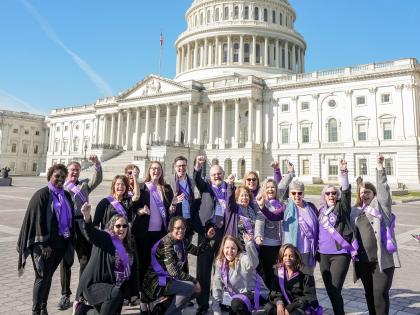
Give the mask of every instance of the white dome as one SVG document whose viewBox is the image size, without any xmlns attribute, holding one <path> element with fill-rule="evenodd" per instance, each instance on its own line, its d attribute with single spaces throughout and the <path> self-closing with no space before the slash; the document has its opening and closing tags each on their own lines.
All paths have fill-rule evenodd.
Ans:
<svg viewBox="0 0 420 315">
<path fill-rule="evenodd" d="M 304 72 L 304 59 L 306 44 L 302 36 L 294 30 L 295 12 L 287 0 L 262 0 L 246 1 L 224 0 L 195 0 L 186 12 L 187 30 L 180 35 L 175 44 L 177 52 L 177 81 L 200 80 L 214 77 L 229 73 L 238 73 L 242 75 L 255 75 L 261 77 L 267 77 L 284 73 L 299 73 Z"/>
</svg>

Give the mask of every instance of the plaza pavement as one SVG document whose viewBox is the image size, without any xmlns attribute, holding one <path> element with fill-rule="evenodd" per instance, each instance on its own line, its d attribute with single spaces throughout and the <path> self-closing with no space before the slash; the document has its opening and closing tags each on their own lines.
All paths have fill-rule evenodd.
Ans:
<svg viewBox="0 0 420 315">
<path fill-rule="evenodd" d="M 0 187 L 0 293 L 0 315 L 22 315 L 31 314 L 32 296 L 32 287 L 34 278 L 32 265 L 30 258 L 23 276 L 19 278 L 17 274 L 17 260 L 16 243 L 22 220 L 28 203 L 33 193 L 46 184 L 46 178 L 30 177 L 14 177 L 12 187 Z M 420 314 L 420 278 L 419 274 L 420 254 L 420 244 L 413 240 L 410 235 L 411 233 L 420 232 L 420 201 L 404 204 L 398 204 L 394 206 L 394 212 L 397 216 L 396 232 L 402 268 L 396 270 L 392 288 L 390 292 L 391 300 L 391 314 Z M 352 268 L 350 268 L 343 291 L 346 313 L 351 314 L 367 314 L 367 308 L 362 287 L 360 281 L 354 284 L 352 280 Z M 59 270 L 56 270 L 49 298 L 49 314 L 70 315 L 72 310 L 62 311 L 56 310 L 55 306 L 60 296 L 61 291 L 59 277 Z M 326 310 L 325 314 L 332 314 L 331 307 L 318 270 L 315 273 L 318 298 Z M 109 194 L 110 182 L 103 182 L 91 195 L 90 199 L 94 208 L 100 199 Z M 77 258 L 73 267 L 72 292 L 76 291 L 78 275 L 78 269 Z M 138 314 L 138 307 L 127 307 L 123 308 L 123 314 Z M 195 259 L 191 258 L 191 272 L 195 276 Z M 194 308 L 189 308 L 183 314 L 194 314 Z M 317 202 L 318 198 L 314 196 L 309 196 L 305 198 Z"/>
</svg>

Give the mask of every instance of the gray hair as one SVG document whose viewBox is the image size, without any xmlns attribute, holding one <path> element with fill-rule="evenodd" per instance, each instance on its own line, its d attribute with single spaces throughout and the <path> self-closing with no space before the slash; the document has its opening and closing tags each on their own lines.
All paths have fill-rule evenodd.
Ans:
<svg viewBox="0 0 420 315">
<path fill-rule="evenodd" d="M 131 236 L 130 227 L 128 219 L 126 216 L 119 214 L 114 214 L 105 225 L 105 229 L 109 231 L 110 233 L 114 235 L 114 226 L 119 219 L 124 218 L 128 226 L 127 229 L 127 234 L 124 240 L 122 241 L 124 246 L 129 253 L 130 255 L 132 251 Z"/>
<path fill-rule="evenodd" d="M 327 209 L 327 204 L 325 200 L 325 192 L 330 188 L 334 188 L 336 192 L 336 200 L 339 200 L 341 197 L 341 193 L 340 189 L 339 189 L 334 185 L 328 184 L 326 185 L 325 185 L 321 193 L 320 200 L 320 207 L 321 209 L 324 205 Z"/>
<path fill-rule="evenodd" d="M 293 181 L 289 184 L 289 191 L 295 190 L 296 191 L 300 191 L 304 192 L 304 186 L 303 182 L 302 182 L 297 179 Z"/>
</svg>

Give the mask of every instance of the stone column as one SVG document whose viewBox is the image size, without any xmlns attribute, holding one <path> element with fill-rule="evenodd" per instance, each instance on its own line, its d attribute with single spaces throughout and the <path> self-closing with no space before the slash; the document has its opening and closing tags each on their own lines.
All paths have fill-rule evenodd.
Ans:
<svg viewBox="0 0 420 315">
<path fill-rule="evenodd" d="M 278 52 L 279 66 L 281 68 L 283 68 L 283 61 L 282 63 L 283 56 L 283 46 L 281 42 L 279 40 L 279 48 Z"/>
<path fill-rule="evenodd" d="M 298 61 L 297 59 L 298 67 L 298 73 L 302 73 L 301 58 L 301 50 L 299 46 L 297 48 Z"/>
<path fill-rule="evenodd" d="M 184 72 L 185 70 L 185 47 L 184 44 L 181 48 L 181 59 L 180 72 Z"/>
<path fill-rule="evenodd" d="M 110 145 L 114 145 L 115 143 L 114 139 L 115 137 L 115 115 L 113 112 L 111 115 L 111 124 L 110 137 L 109 141 Z"/>
<path fill-rule="evenodd" d="M 215 42 L 215 53 L 214 60 L 215 60 L 214 64 L 216 65 L 220 65 L 219 60 L 219 53 L 218 49 L 219 45 L 219 39 L 216 35 Z"/>
<path fill-rule="evenodd" d="M 132 147 L 131 142 L 132 138 L 131 125 L 131 111 L 129 110 L 127 110 L 127 116 L 126 133 L 126 150 L 130 150 Z"/>
<path fill-rule="evenodd" d="M 227 40 L 228 38 L 227 47 L 227 64 L 230 65 L 231 65 L 233 60 L 232 55 L 232 42 L 231 35 L 228 35 Z"/>
<path fill-rule="evenodd" d="M 204 43 L 204 48 L 203 61 L 204 59 L 203 66 L 205 67 L 209 64 L 208 59 L 208 39 L 206 36 Z"/>
<path fill-rule="evenodd" d="M 304 58 L 305 52 L 303 48 L 301 51 L 301 57 L 302 69 L 302 73 L 306 72 L 305 71 L 305 65 Z"/>
<path fill-rule="evenodd" d="M 213 148 L 214 134 L 214 103 L 212 102 L 210 103 L 209 114 L 209 134 L 208 139 L 209 137 L 208 145 L 208 149 L 212 149 Z"/>
<path fill-rule="evenodd" d="M 177 106 L 176 122 L 175 139 L 175 143 L 179 144 L 181 141 L 181 103 L 178 103 Z"/>
<path fill-rule="evenodd" d="M 117 134 L 116 145 L 120 146 L 121 144 L 121 131 L 122 117 L 122 113 L 120 109 L 118 112 L 117 129 Z"/>
<path fill-rule="evenodd" d="M 380 128 L 378 120 L 378 111 L 376 98 L 377 94 L 377 88 L 369 88 L 369 90 L 371 101 L 369 102 L 368 100 L 368 104 L 372 104 L 375 111 L 375 115 L 373 116 L 377 119 L 372 119 L 372 130 L 374 130 L 373 137 L 369 137 L 371 141 L 372 140 L 373 140 L 377 143 L 379 143 L 379 128 Z M 383 136 L 382 134 L 381 139 Z M 370 132 L 369 135 L 371 134 Z"/>
<path fill-rule="evenodd" d="M 187 45 L 187 53 L 186 68 L 185 70 L 187 71 L 191 69 L 191 45 L 189 42 Z"/>
<path fill-rule="evenodd" d="M 202 113 L 203 109 L 202 105 L 199 105 L 198 109 L 197 122 L 197 143 L 198 145 L 202 145 Z"/>
<path fill-rule="evenodd" d="M 55 138 L 54 133 L 56 126 L 55 128 L 55 124 L 50 124 L 49 128 L 49 137 L 48 152 L 53 152 L 54 138 Z M 92 128 L 93 130 L 93 126 L 92 124 Z M 48 135 L 46 135 L 47 136 L 48 138 Z"/>
<path fill-rule="evenodd" d="M 240 99 L 235 99 L 235 104 L 234 123 L 234 141 L 233 148 L 238 148 L 239 146 L 239 138 L 240 134 L 239 125 L 239 113 Z"/>
<path fill-rule="evenodd" d="M 319 105 L 319 94 L 313 94 L 312 97 L 313 100 L 316 105 L 316 109 L 317 115 L 315 120 L 314 118 L 314 125 L 313 130 L 315 131 L 314 135 L 314 139 L 311 139 L 311 142 L 316 144 L 319 148 L 322 141 L 322 129 L 321 131 L 322 125 L 322 116 L 321 118 L 322 111 L 321 107 Z"/>
<path fill-rule="evenodd" d="M 291 60 L 292 64 L 292 71 L 295 72 L 296 72 L 296 46 L 297 45 L 293 44 L 292 49 L 292 56 Z"/>
<path fill-rule="evenodd" d="M 160 109 L 159 105 L 156 106 L 155 119 L 155 141 L 158 142 L 160 141 L 160 132 L 159 134 L 160 128 Z"/>
<path fill-rule="evenodd" d="M 95 140 L 97 144 L 101 143 L 99 141 L 99 128 L 100 116 L 98 115 L 96 115 L 96 125 Z M 70 146 L 73 140 L 71 137 L 69 140 L 69 144 Z"/>
<path fill-rule="evenodd" d="M 243 64 L 244 56 L 244 36 L 242 35 L 240 35 L 239 53 L 239 64 L 241 65 Z"/>
<path fill-rule="evenodd" d="M 280 53 L 279 40 L 277 39 L 275 39 L 276 55 L 275 53 L 276 62 L 275 64 L 276 68 L 280 68 L 280 58 L 281 54 Z"/>
<path fill-rule="evenodd" d="M 222 100 L 222 124 L 221 137 L 222 139 L 220 149 L 224 149 L 226 144 L 226 100 Z"/>
<path fill-rule="evenodd" d="M 256 64 L 256 36 L 254 36 L 256 35 L 252 36 L 252 46 L 251 61 L 251 65 L 255 66 Z"/>
<path fill-rule="evenodd" d="M 197 60 L 198 46 L 198 42 L 197 39 L 194 43 L 193 59 L 193 68 L 196 69 L 197 67 Z"/>
<path fill-rule="evenodd" d="M 149 139 L 150 131 L 150 108 L 148 107 L 146 107 L 145 124 L 145 144 L 146 146 L 150 144 L 150 137 Z"/>
<path fill-rule="evenodd" d="M 263 110 L 262 110 L 264 118 L 264 125 L 263 123 L 264 131 L 264 140 L 263 138 L 264 146 L 267 150 L 268 149 L 270 144 L 272 141 L 271 137 L 272 133 L 271 127 L 273 119 L 270 120 L 270 117 L 273 117 L 271 109 L 275 108 L 274 107 L 274 100 L 270 98 L 266 103 L 265 101 L 263 107 L 262 105 Z"/>
<path fill-rule="evenodd" d="M 269 56 L 268 51 L 269 47 L 268 42 L 268 37 L 265 37 L 264 48 L 264 66 L 267 67 L 269 63 L 268 56 Z"/>
<path fill-rule="evenodd" d="M 137 151 L 138 149 L 139 151 L 139 142 L 141 138 L 140 133 L 140 108 L 137 108 L 136 113 L 135 129 L 135 133 L 136 135 L 133 147 L 133 150 Z"/>
<path fill-rule="evenodd" d="M 279 145 L 279 100 L 278 98 L 273 100 L 274 101 L 273 108 L 273 117 L 274 115 L 273 124 L 273 128 L 272 136 L 273 134 L 272 145 L 272 149 L 278 149 Z"/>
<path fill-rule="evenodd" d="M 192 144 L 192 123 L 193 109 L 194 111 L 192 102 L 189 102 L 188 107 L 188 115 L 187 138 L 187 144 L 190 145 Z"/>
<path fill-rule="evenodd" d="M 262 105 L 260 101 L 258 101 L 258 103 L 256 105 L 256 127 L 255 136 L 256 134 L 255 140 L 256 144 L 262 144 Z"/>
<path fill-rule="evenodd" d="M 169 142 L 170 141 L 169 137 L 170 129 L 170 120 L 171 110 L 170 105 L 172 104 L 167 104 L 166 107 L 166 123 L 165 138 L 165 142 Z"/>
<path fill-rule="evenodd" d="M 253 123 L 253 100 L 252 98 L 248 98 L 248 136 L 247 147 L 251 148 L 252 147 L 252 143 L 253 127 L 252 129 Z"/>
<path fill-rule="evenodd" d="M 289 52 L 288 43 L 286 40 L 285 45 L 285 69 L 288 70 L 289 70 Z"/>
<path fill-rule="evenodd" d="M 179 74 L 180 70 L 180 49 L 177 49 L 176 52 L 176 61 L 177 59 L 176 66 L 176 75 Z"/>
</svg>

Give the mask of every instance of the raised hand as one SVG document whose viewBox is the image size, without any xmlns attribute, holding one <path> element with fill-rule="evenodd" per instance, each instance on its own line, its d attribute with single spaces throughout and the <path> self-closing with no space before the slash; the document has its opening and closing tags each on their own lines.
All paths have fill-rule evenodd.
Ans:
<svg viewBox="0 0 420 315">
<path fill-rule="evenodd" d="M 384 160 L 384 156 L 380 155 L 377 157 L 377 161 L 378 165 L 379 165 L 383 166 Z"/>
<path fill-rule="evenodd" d="M 203 166 L 204 165 L 206 160 L 204 156 L 200 155 L 201 156 L 197 156 L 196 161 L 195 168 L 198 170 L 200 170 Z"/>
<path fill-rule="evenodd" d="M 235 179 L 235 175 L 231 174 L 227 177 L 226 181 L 227 179 L 227 183 L 232 185 L 233 184 L 234 184 Z"/>
<path fill-rule="evenodd" d="M 84 220 L 85 222 L 89 222 L 91 215 L 91 205 L 87 202 L 86 202 L 82 205 L 81 209 L 82 215 L 83 213 Z"/>
<path fill-rule="evenodd" d="M 243 238 L 245 242 L 247 242 L 252 240 L 252 238 L 249 234 L 245 233 L 243 233 Z"/>
<path fill-rule="evenodd" d="M 279 162 L 276 160 L 275 160 L 271 162 L 271 167 L 276 170 L 277 169 L 279 169 Z"/>
<path fill-rule="evenodd" d="M 345 172 L 347 172 L 347 162 L 343 159 L 341 159 L 340 162 L 340 171 Z"/>
<path fill-rule="evenodd" d="M 258 193 L 256 197 L 257 204 L 258 204 L 261 209 L 264 206 L 265 200 L 264 196 L 260 193 Z"/>
<path fill-rule="evenodd" d="M 97 155 L 93 154 L 89 156 L 89 161 L 90 161 L 95 164 L 96 164 L 100 163 L 98 158 Z"/>
<path fill-rule="evenodd" d="M 287 161 L 287 165 L 288 173 L 293 173 L 294 171 L 294 166 L 288 159 Z"/>
<path fill-rule="evenodd" d="M 259 236 L 258 235 L 255 239 L 256 244 L 260 246 L 261 244 L 262 246 L 263 241 L 261 237 Z"/>
<path fill-rule="evenodd" d="M 208 239 L 212 239 L 216 234 L 216 230 L 212 227 L 207 231 L 207 237 Z"/>
</svg>

